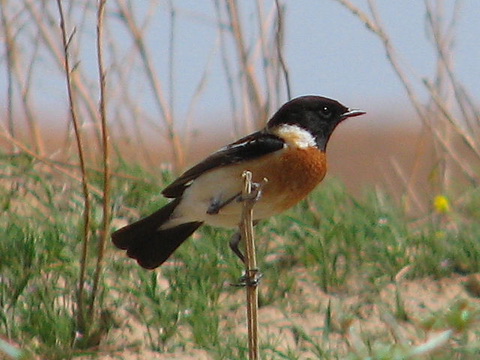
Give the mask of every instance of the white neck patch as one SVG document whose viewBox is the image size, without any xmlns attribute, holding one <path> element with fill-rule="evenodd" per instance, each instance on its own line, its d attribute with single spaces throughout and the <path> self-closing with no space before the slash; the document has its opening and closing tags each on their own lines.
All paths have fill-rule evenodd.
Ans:
<svg viewBox="0 0 480 360">
<path fill-rule="evenodd" d="M 286 124 L 278 126 L 273 132 L 273 133 L 281 138 L 290 146 L 301 148 L 316 147 L 317 145 L 315 139 L 310 132 L 295 125 Z"/>
</svg>

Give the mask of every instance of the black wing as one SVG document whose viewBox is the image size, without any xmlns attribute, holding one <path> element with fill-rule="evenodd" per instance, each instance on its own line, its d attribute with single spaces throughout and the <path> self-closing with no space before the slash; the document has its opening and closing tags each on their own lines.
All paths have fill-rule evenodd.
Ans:
<svg viewBox="0 0 480 360">
<path fill-rule="evenodd" d="M 166 198 L 176 198 L 182 195 L 186 188 L 190 185 L 192 181 L 204 173 L 212 169 L 238 163 L 260 157 L 283 148 L 285 143 L 281 138 L 263 131 L 259 131 L 243 138 L 219 150 L 188 170 L 161 192 Z"/>
</svg>

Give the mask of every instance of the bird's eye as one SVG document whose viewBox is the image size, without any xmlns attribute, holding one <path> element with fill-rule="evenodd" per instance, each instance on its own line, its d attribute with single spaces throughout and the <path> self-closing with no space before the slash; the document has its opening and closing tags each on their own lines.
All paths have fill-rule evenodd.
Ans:
<svg viewBox="0 0 480 360">
<path fill-rule="evenodd" d="M 324 118 L 326 119 L 331 117 L 332 113 L 332 112 L 330 108 L 331 107 L 325 106 L 320 109 L 320 115 Z"/>
</svg>

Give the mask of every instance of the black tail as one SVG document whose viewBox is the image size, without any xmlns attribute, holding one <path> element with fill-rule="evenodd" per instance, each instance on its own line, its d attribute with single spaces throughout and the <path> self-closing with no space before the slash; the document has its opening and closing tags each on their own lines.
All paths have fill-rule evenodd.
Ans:
<svg viewBox="0 0 480 360">
<path fill-rule="evenodd" d="M 179 197 L 151 215 L 116 231 L 112 235 L 112 242 L 119 248 L 123 250 L 127 250 L 127 255 L 137 261 L 139 265 L 147 269 L 153 269 L 161 265 L 191 234 L 203 224 L 202 222 L 192 222 L 183 224 L 163 230 L 159 230 L 162 224 L 166 222 L 180 201 Z"/>
</svg>

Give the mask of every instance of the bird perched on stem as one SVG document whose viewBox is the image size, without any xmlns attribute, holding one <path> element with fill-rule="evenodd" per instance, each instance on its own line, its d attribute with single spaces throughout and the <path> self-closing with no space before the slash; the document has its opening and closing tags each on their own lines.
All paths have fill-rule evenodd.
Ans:
<svg viewBox="0 0 480 360">
<path fill-rule="evenodd" d="M 173 199 L 170 203 L 149 216 L 116 231 L 112 235 L 113 243 L 119 248 L 126 251 L 128 256 L 136 260 L 144 268 L 153 269 L 159 266 L 196 230 L 203 224 L 221 227 L 233 228 L 239 226 L 242 210 L 241 197 L 243 180 L 242 175 L 246 169 L 253 174 L 253 181 L 259 183 L 268 180 L 262 187 L 261 194 L 254 208 L 254 221 L 258 221 L 280 213 L 295 205 L 304 198 L 323 180 L 327 170 L 326 150 L 329 139 L 337 125 L 348 118 L 365 114 L 364 111 L 348 108 L 334 100 L 318 96 L 302 96 L 289 101 L 280 108 L 268 122 L 265 128 L 222 148 L 185 172 L 162 191 L 163 196 Z M 238 248 L 240 237 L 230 243 L 231 248 L 243 260 L 242 255 Z"/>
</svg>

